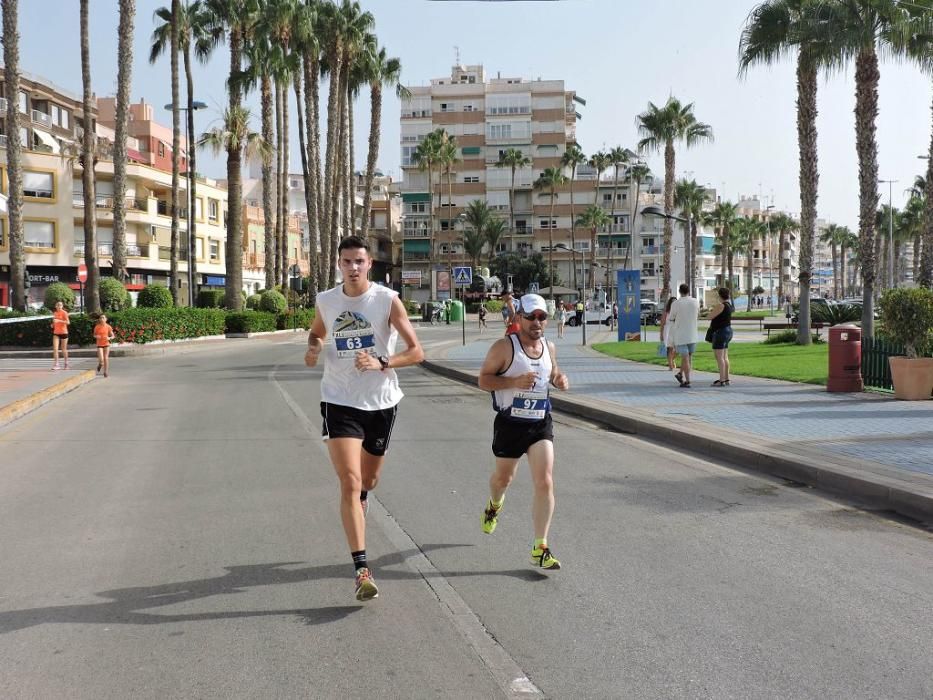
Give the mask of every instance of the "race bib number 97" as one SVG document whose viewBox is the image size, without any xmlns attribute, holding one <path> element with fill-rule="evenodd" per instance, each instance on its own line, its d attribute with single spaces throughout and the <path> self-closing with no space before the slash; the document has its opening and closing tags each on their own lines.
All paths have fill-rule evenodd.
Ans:
<svg viewBox="0 0 933 700">
<path fill-rule="evenodd" d="M 550 402 L 547 394 L 538 392 L 516 392 L 513 397 L 510 413 L 510 417 L 528 420 L 542 420 L 550 409 Z"/>
</svg>

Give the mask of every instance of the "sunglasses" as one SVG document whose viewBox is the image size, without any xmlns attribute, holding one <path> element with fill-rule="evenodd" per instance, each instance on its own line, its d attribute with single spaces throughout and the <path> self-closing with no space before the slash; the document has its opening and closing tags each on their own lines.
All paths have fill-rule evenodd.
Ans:
<svg viewBox="0 0 933 700">
<path fill-rule="evenodd" d="M 548 314 L 541 312 L 536 312 L 538 313 L 523 314 L 524 318 L 531 320 L 536 320 L 540 322 L 545 322 L 548 318 Z"/>
</svg>

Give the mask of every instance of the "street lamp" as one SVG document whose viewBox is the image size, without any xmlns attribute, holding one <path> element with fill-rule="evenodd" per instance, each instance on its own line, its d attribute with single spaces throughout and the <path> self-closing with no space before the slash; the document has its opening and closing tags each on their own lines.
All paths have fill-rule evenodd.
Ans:
<svg viewBox="0 0 933 700">
<path fill-rule="evenodd" d="M 769 270 L 769 299 L 770 315 L 774 314 L 774 308 L 773 304 L 774 300 L 773 269 L 773 264 L 772 235 L 770 227 L 770 217 L 769 212 L 776 208 L 773 204 L 766 207 L 765 213 L 765 217 L 768 233 Z"/>
<path fill-rule="evenodd" d="M 668 214 L 660 208 L 650 204 L 642 209 L 642 215 L 655 216 L 679 222 L 685 225 L 685 230 L 684 234 L 686 238 L 687 233 L 686 226 L 689 226 L 689 219 L 672 214 Z M 673 258 L 673 249 L 671 252 Z"/>
<path fill-rule="evenodd" d="M 187 113 L 185 121 L 187 152 L 188 206 L 187 228 L 188 236 L 188 252 L 187 271 L 189 307 L 194 307 L 195 303 L 194 290 L 194 270 L 196 255 L 195 240 L 196 226 L 194 213 L 195 209 L 195 149 L 191 145 L 192 136 L 191 132 L 193 128 L 191 124 L 193 120 L 190 116 L 189 107 L 179 107 L 178 109 Z M 207 108 L 207 103 L 195 100 L 190 102 L 190 109 L 194 111 Z M 163 107 L 169 111 L 173 111 L 173 106 L 170 102 Z"/>
</svg>

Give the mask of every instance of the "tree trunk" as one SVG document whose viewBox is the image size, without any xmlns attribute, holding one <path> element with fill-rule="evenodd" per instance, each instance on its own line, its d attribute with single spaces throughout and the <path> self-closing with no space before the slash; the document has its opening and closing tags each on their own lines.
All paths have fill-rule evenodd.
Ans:
<svg viewBox="0 0 933 700">
<path fill-rule="evenodd" d="M 550 280 L 549 279 L 550 292 L 549 296 L 552 301 L 554 298 L 554 289 L 555 281 L 554 277 L 553 254 L 554 247 L 553 238 L 553 227 L 548 226 L 548 251 L 549 257 L 548 268 Z M 550 194 L 550 205 L 549 224 L 553 219 L 553 215 L 556 192 L 552 187 Z"/>
<path fill-rule="evenodd" d="M 922 243 L 920 257 L 919 274 L 914 275 L 918 285 L 930 289 L 933 285 L 933 130 L 931 130 L 931 139 L 928 153 L 924 195 L 924 207 L 922 237 Z"/>
<path fill-rule="evenodd" d="M 912 274 L 913 279 L 916 284 L 919 277 L 919 273 L 921 254 L 921 234 L 918 234 L 913 237 Z"/>
<path fill-rule="evenodd" d="M 332 63 L 330 67 L 327 126 L 327 138 L 324 169 L 323 173 L 324 189 L 322 216 L 322 240 L 326 238 L 326 242 L 322 242 L 321 283 L 328 288 L 333 286 L 334 262 L 336 255 L 336 246 L 332 245 L 336 238 L 335 230 L 336 224 L 334 213 L 335 208 L 334 203 L 337 182 L 335 168 L 337 157 L 337 143 L 340 119 L 340 106 L 339 89 L 343 54 L 342 45 L 338 37 L 330 48 L 328 54 Z"/>
<path fill-rule="evenodd" d="M 379 145 L 379 132 L 381 120 L 382 90 L 381 82 L 376 80 L 371 83 L 371 119 L 365 179 L 365 186 L 361 227 L 361 237 L 365 240 L 368 235 L 374 175 Z"/>
<path fill-rule="evenodd" d="M 243 210 L 241 172 L 242 143 L 231 144 L 227 148 L 228 207 L 229 216 L 225 256 L 226 268 L 225 305 L 228 310 L 239 310 L 242 306 L 242 216 Z M 242 35 L 238 26 L 230 29 L 229 45 L 230 51 L 230 77 L 235 76 L 241 70 Z M 232 79 L 228 87 L 230 113 L 235 114 L 241 111 L 241 93 Z"/>
<path fill-rule="evenodd" d="M 720 228 L 720 285 L 731 290 L 731 286 L 730 281 L 727 275 L 728 271 L 728 253 L 729 249 L 728 242 L 729 231 L 727 226 L 723 224 Z"/>
<path fill-rule="evenodd" d="M 353 138 L 353 110 L 354 96 L 348 85 L 346 97 L 346 109 L 344 139 L 346 151 L 346 158 L 344 164 L 344 175 L 345 179 L 343 195 L 345 230 L 344 236 L 355 235 L 355 218 L 354 206 L 355 200 L 353 178 L 354 159 Z"/>
<path fill-rule="evenodd" d="M 9 226 L 10 278 L 11 293 L 10 306 L 16 310 L 26 311 L 24 236 L 22 213 L 23 196 L 22 192 L 23 184 L 22 163 L 21 159 L 22 145 L 20 137 L 18 96 L 20 90 L 19 59 L 18 0 L 3 0 L 3 44 L 4 76 L 7 99 L 6 123 L 7 127 L 7 162 L 9 182 L 9 197 L 7 202 Z M 82 0 L 81 6 L 82 20 L 81 32 L 83 60 L 87 54 L 87 0 Z"/>
<path fill-rule="evenodd" d="M 171 191 L 172 195 L 171 210 L 170 265 L 170 288 L 174 305 L 180 306 L 179 291 L 180 278 L 179 273 L 179 193 L 180 117 L 178 65 L 180 0 L 172 0 L 171 53 L 171 96 L 173 130 L 171 164 Z M 187 218 L 188 223 L 193 217 L 193 212 L 189 211 Z"/>
<path fill-rule="evenodd" d="M 288 194 L 289 188 L 290 150 L 288 95 L 288 83 L 283 83 L 281 87 L 282 99 L 282 136 L 281 140 L 282 168 L 279 186 L 281 221 L 280 257 L 281 271 L 280 280 L 284 289 L 288 290 L 289 270 L 290 265 L 289 252 L 289 234 L 290 212 Z"/>
<path fill-rule="evenodd" d="M 747 287 L 746 291 L 747 301 L 747 311 L 752 311 L 752 305 L 753 273 L 753 249 L 754 243 L 753 234 L 750 234 L 750 239 L 748 244 L 748 248 L 746 252 L 746 271 Z"/>
<path fill-rule="evenodd" d="M 305 204 L 310 238 L 312 216 L 316 216 L 315 205 L 315 198 L 310 170 L 306 138 L 306 119 L 302 91 L 302 73 L 297 71 L 293 78 L 296 103 L 297 124 L 298 128 L 299 146 L 301 157 Z M 312 305 L 316 296 L 317 275 L 315 265 L 312 261 L 313 249 L 309 246 L 309 278 L 308 291 Z M 300 245 L 304 246 L 303 238 Z"/>
<path fill-rule="evenodd" d="M 779 239 L 778 270 L 779 279 L 778 282 L 778 300 L 779 304 L 783 303 L 785 298 L 783 263 L 783 253 L 786 242 L 786 230 L 782 228 L 779 231 Z"/>
<path fill-rule="evenodd" d="M 262 203 L 264 224 L 264 285 L 266 289 L 272 289 L 275 285 L 275 253 L 276 229 L 275 225 L 276 217 L 273 208 L 274 189 L 272 156 L 264 156 L 261 165 L 261 175 L 263 195 Z M 273 123 L 273 100 L 271 80 L 268 74 L 264 74 L 260 80 L 261 118 L 261 127 L 263 139 L 271 146 L 274 142 L 275 136 L 275 131 Z M 276 149 L 276 158 L 278 158 L 278 149 Z"/>
<path fill-rule="evenodd" d="M 673 142 L 669 140 L 665 142 L 665 179 L 664 206 L 665 216 L 663 226 L 663 266 L 661 299 L 667 299 L 671 294 L 671 252 L 673 232 L 673 221 L 672 216 L 674 207 L 675 153 Z"/>
<path fill-rule="evenodd" d="M 575 232 L 576 222 L 574 204 L 574 187 L 576 168 L 576 164 L 571 167 L 570 190 L 571 234 L 571 247 L 572 251 L 571 256 L 572 276 L 573 288 L 579 291 L 577 276 L 575 238 Z"/>
<path fill-rule="evenodd" d="M 345 85 L 346 76 L 349 68 L 344 62 L 338 79 L 337 102 L 337 126 L 335 134 L 335 153 L 333 178 L 334 182 L 333 198 L 330 203 L 331 211 L 331 250 L 334 257 L 330 262 L 330 268 L 329 275 L 333 286 L 336 282 L 336 273 L 335 264 L 343 222 L 341 206 L 342 196 L 345 180 L 342 176 L 346 152 L 343 146 L 344 142 L 344 117 L 346 90 Z"/>
<path fill-rule="evenodd" d="M 197 139 L 194 129 L 194 99 L 193 76 L 191 66 L 190 45 L 192 40 L 190 27 L 188 27 L 189 36 L 184 46 L 183 57 L 186 76 L 187 98 L 187 116 L 188 133 L 193 142 L 187 143 L 188 155 L 188 168 L 192 175 L 190 179 L 189 210 L 194 211 L 196 200 L 196 161 Z M 195 217 L 190 217 L 189 222 L 188 247 L 188 264 L 191 270 L 190 278 L 192 287 L 191 292 L 192 298 L 196 304 L 197 296 L 196 226 Z"/>
<path fill-rule="evenodd" d="M 92 110 L 94 106 L 94 98 L 91 87 L 88 29 L 88 0 L 81 0 L 80 15 L 81 51 L 83 93 L 82 178 L 84 201 L 83 219 L 85 248 L 85 263 L 88 270 L 88 279 L 85 285 L 85 310 L 89 313 L 100 313 L 99 285 L 100 277 L 96 232 L 96 205 L 94 172 L 95 156 L 94 152 L 96 140 Z M 17 129 L 15 139 L 20 136 Z M 22 229 L 18 234 L 22 240 Z M 15 137 L 11 132 L 8 139 Z M 11 195 L 14 194 L 11 181 Z M 18 299 L 24 300 L 24 296 L 19 296 Z M 11 97 L 8 104 L 14 102 Z"/>
<path fill-rule="evenodd" d="M 837 244 L 834 242 L 831 243 L 831 251 L 833 275 L 833 295 L 835 299 L 840 298 L 839 289 L 839 282 L 838 263 L 837 259 L 838 251 Z"/>
<path fill-rule="evenodd" d="M 801 345 L 811 345 L 809 292 L 812 273 L 812 263 L 819 176 L 817 146 L 817 75 L 815 67 L 798 57 L 797 72 L 797 89 L 798 93 L 797 120 L 799 156 L 799 178 L 801 205 L 799 271 L 799 306 L 797 343 Z"/>
<path fill-rule="evenodd" d="M 273 184 L 273 198 L 275 210 L 273 245 L 273 287 L 281 283 L 283 261 L 282 256 L 282 235 L 284 220 L 281 203 L 281 193 L 284 151 L 282 139 L 283 131 L 283 111 L 282 90 L 279 81 L 275 79 L 274 84 L 275 124 L 275 155 L 276 153 Z"/>
<path fill-rule="evenodd" d="M 691 239 L 691 277 L 689 283 L 694 291 L 700 291 L 696 289 L 697 255 L 698 231 L 697 220 L 691 215 L 689 218 L 690 235 Z M 701 295 L 700 299 L 703 303 L 703 298 Z"/>
<path fill-rule="evenodd" d="M 126 144 L 128 125 L 130 93 L 133 53 L 133 37 L 135 13 L 135 0 L 119 0 L 118 55 L 115 138 L 113 157 L 114 169 L 113 243 L 112 260 L 113 276 L 124 283 L 128 280 L 125 218 L 126 206 Z"/>
<path fill-rule="evenodd" d="M 309 245 L 310 251 L 309 263 L 311 271 L 310 276 L 309 293 L 314 299 L 321 288 L 320 264 L 323 253 L 319 252 L 319 247 L 323 247 L 324 242 L 320 236 L 321 188 L 318 105 L 319 95 L 318 78 L 319 72 L 316 56 L 312 57 L 306 53 L 302 58 L 305 82 L 304 111 L 307 125 L 308 141 L 307 145 L 308 175 L 306 181 L 306 191 L 310 191 L 311 195 L 308 206 Z M 307 184 L 310 179 L 310 188 Z"/>
<path fill-rule="evenodd" d="M 879 75 L 877 56 L 873 48 L 860 51 L 856 59 L 856 103 L 855 114 L 856 142 L 859 165 L 859 239 L 863 282 L 862 337 L 872 337 L 874 333 L 873 310 L 874 306 L 875 268 L 874 247 L 875 217 L 878 201 L 878 173 L 876 133 L 877 103 L 878 97 L 877 90 Z"/>
</svg>

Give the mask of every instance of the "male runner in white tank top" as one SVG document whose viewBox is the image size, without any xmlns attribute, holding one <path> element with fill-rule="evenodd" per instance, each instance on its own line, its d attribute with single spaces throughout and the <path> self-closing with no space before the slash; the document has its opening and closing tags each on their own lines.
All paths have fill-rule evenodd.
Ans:
<svg viewBox="0 0 933 700">
<path fill-rule="evenodd" d="M 496 458 L 495 469 L 490 479 L 490 497 L 482 518 L 483 531 L 491 535 L 495 529 L 506 491 L 514 477 L 520 457 L 526 453 L 534 486 L 533 512 L 534 542 L 531 554 L 532 563 L 545 569 L 558 570 L 561 565 L 548 548 L 547 538 L 554 507 L 553 478 L 553 435 L 548 384 L 565 391 L 569 388 L 569 378 L 558 369 L 554 344 L 543 338 L 548 319 L 546 301 L 538 294 L 526 294 L 521 298 L 517 318 L 520 331 L 495 342 L 490 348 L 480 371 L 478 384 L 481 389 L 493 392 L 493 405 L 496 412 L 492 450 Z"/>
<path fill-rule="evenodd" d="M 321 353 L 325 350 L 325 364 L 321 385 L 323 433 L 333 465 L 340 481 L 340 506 L 342 522 L 356 571 L 356 599 L 365 600 L 377 597 L 378 591 L 367 563 L 365 548 L 365 515 L 368 508 L 368 492 L 376 486 L 390 439 L 398 404 L 402 396 L 394 369 L 420 363 L 425 355 L 396 291 L 371 283 L 367 276 L 373 262 L 367 244 L 360 238 L 352 236 L 343 239 L 338 246 L 339 265 L 343 278 L 343 284 L 319 294 L 316 300 L 316 314 L 310 330 L 305 362 L 308 367 L 315 367 Z M 398 335 L 408 348 L 393 355 Z M 329 333 L 335 341 L 325 347 L 323 341 Z"/>
</svg>

